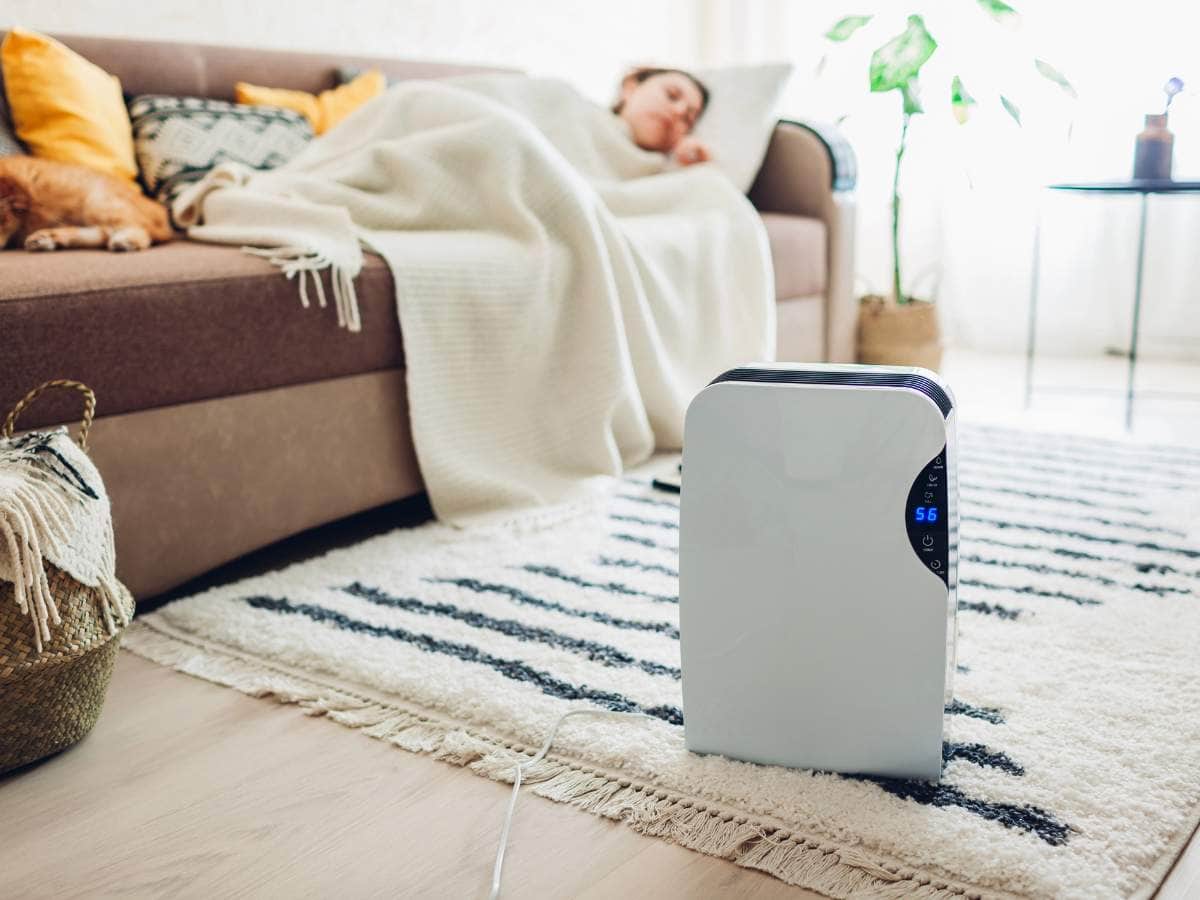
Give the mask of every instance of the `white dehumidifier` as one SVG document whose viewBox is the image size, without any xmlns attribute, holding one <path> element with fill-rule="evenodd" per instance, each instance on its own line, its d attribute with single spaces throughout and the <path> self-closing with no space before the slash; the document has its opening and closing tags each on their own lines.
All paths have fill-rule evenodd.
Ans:
<svg viewBox="0 0 1200 900">
<path fill-rule="evenodd" d="M 957 532 L 955 410 L 952 392 L 936 374 L 925 369 L 875 366 L 762 364 L 727 371 L 698 394 L 686 413 L 681 490 L 680 597 L 683 707 L 687 748 L 753 762 L 880 776 L 938 779 L 942 768 L 943 710 L 950 701 L 955 664 Z"/>
</svg>

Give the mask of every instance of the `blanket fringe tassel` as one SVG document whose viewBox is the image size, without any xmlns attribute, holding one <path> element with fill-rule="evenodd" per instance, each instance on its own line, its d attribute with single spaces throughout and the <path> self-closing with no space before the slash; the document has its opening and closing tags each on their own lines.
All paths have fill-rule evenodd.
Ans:
<svg viewBox="0 0 1200 900">
<path fill-rule="evenodd" d="M 46 574 L 44 553 L 39 533 L 60 546 L 67 546 L 74 530 L 71 521 L 72 511 L 58 484 L 31 465 L 23 465 L 28 484 L 18 484 L 10 490 L 8 496 L 0 499 L 0 549 L 8 553 L 10 567 L 15 576 L 13 597 L 21 613 L 30 617 L 35 649 L 40 654 L 51 637 L 50 625 L 61 625 L 61 617 L 54 594 Z M 94 586 L 98 589 L 101 614 L 109 634 L 115 634 L 118 626 L 129 624 L 130 614 L 124 607 L 121 590 L 115 576 L 115 552 L 111 527 L 107 532 L 98 565 L 102 573 Z"/>
<path fill-rule="evenodd" d="M 353 273 L 338 265 L 329 257 L 303 247 L 293 246 L 262 248 L 243 246 L 243 252 L 265 258 L 273 265 L 281 269 L 289 281 L 298 275 L 300 300 L 303 308 L 309 308 L 308 281 L 311 277 L 316 292 L 318 306 L 324 308 L 328 305 L 322 274 L 326 269 L 330 270 L 333 295 L 339 326 L 346 328 L 351 332 L 361 332 L 361 323 Z"/>
<path fill-rule="evenodd" d="M 523 776 L 533 793 L 625 824 L 642 834 L 663 838 L 690 849 L 727 860 L 835 898 L 871 898 L 875 900 L 979 900 L 979 892 L 914 870 L 883 868 L 855 850 L 787 832 L 693 798 L 670 793 L 597 771 L 546 759 Z M 493 780 L 512 783 L 514 764 L 533 755 L 535 748 L 515 748 L 475 735 L 458 726 L 276 671 L 243 658 L 224 654 L 165 634 L 140 621 L 127 631 L 123 647 L 147 659 L 257 697 L 274 697 L 278 702 L 297 705 L 308 715 L 325 717 L 406 750 L 468 768 Z"/>
</svg>

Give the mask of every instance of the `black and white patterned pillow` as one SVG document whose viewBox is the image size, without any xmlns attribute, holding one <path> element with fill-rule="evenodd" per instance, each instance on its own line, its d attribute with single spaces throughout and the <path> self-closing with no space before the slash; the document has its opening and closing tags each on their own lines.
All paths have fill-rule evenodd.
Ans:
<svg viewBox="0 0 1200 900">
<path fill-rule="evenodd" d="M 169 205 L 182 189 L 201 178 L 216 165 L 228 161 L 235 161 L 256 169 L 270 169 L 285 163 L 298 153 L 313 137 L 312 125 L 304 117 L 291 111 L 272 107 L 242 105 L 204 98 L 185 98 L 157 95 L 141 95 L 130 101 L 129 110 L 141 178 L 148 194 Z"/>
</svg>

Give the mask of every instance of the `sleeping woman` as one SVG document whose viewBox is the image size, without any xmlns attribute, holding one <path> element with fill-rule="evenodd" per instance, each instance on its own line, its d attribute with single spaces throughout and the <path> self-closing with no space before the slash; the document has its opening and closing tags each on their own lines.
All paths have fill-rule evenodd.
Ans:
<svg viewBox="0 0 1200 900">
<path fill-rule="evenodd" d="M 629 73 L 622 81 L 620 98 L 612 110 L 625 124 L 634 143 L 643 149 L 666 154 L 683 166 L 708 161 L 711 157 L 708 148 L 690 133 L 707 106 L 709 95 L 708 89 L 695 76 L 678 69 L 640 68 Z"/>
</svg>

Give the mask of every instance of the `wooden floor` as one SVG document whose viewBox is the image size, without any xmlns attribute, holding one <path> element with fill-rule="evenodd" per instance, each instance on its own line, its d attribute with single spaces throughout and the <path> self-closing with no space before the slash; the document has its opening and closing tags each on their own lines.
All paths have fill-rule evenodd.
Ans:
<svg viewBox="0 0 1200 900">
<path fill-rule="evenodd" d="M 340 897 L 485 897 L 509 787 L 375 741 L 336 724 L 168 670 L 122 651 L 104 712 L 94 732 L 74 749 L 0 780 L 0 897 Z M 505 897 L 812 898 L 819 896 L 753 871 L 636 834 L 626 827 L 528 794 L 518 807 L 506 868 Z M 214 573 L 176 594 L 254 574 L 428 515 L 428 509 L 410 503 L 294 539 Z M 1200 897 L 1200 841 L 1194 836 L 1159 893 L 1161 900 Z M 999 407 L 990 371 L 980 366 L 962 371 L 963 392 Z M 1172 408 L 1169 438 L 1192 438 L 1177 432 L 1181 420 Z"/>
<path fill-rule="evenodd" d="M 0 895 L 13 898 L 176 897 L 486 898 L 498 832 L 509 795 L 509 787 L 366 737 L 334 723 L 169 670 L 121 651 L 104 713 L 92 734 L 76 747 L 0 781 Z M 506 864 L 504 897 L 808 899 L 819 897 L 760 873 L 635 833 L 627 827 L 527 794 L 518 807 Z M 1194 839 L 1158 896 L 1165 900 L 1200 896 L 1200 841 Z"/>
<path fill-rule="evenodd" d="M 370 739 L 334 723 L 174 672 L 121 651 L 104 714 L 92 734 L 76 747 L 0 782 L 0 895 L 7 897 L 339 897 L 486 898 L 499 829 L 510 792 L 509 787 Z M 812 898 L 819 896 L 718 859 L 692 852 L 558 803 L 527 794 L 518 807 L 505 869 L 505 897 Z"/>
</svg>

